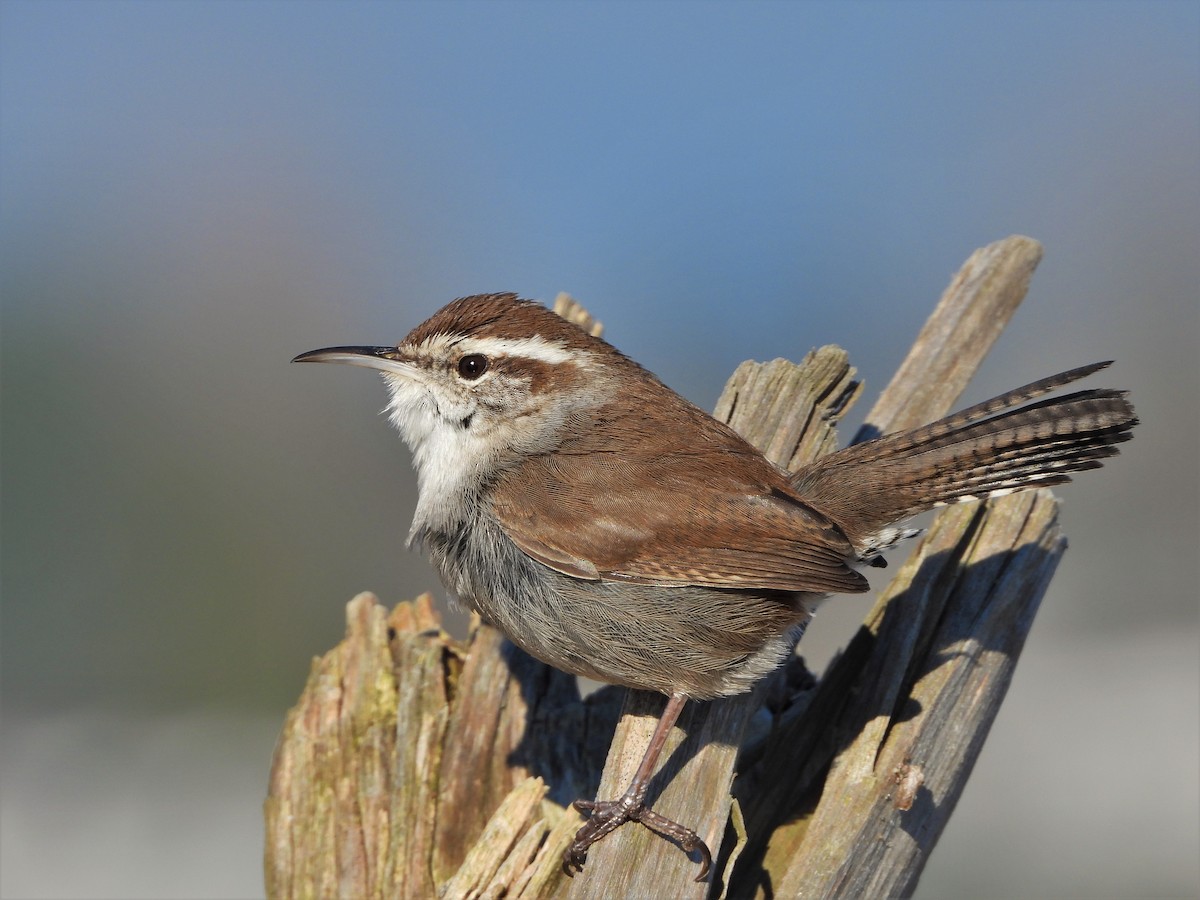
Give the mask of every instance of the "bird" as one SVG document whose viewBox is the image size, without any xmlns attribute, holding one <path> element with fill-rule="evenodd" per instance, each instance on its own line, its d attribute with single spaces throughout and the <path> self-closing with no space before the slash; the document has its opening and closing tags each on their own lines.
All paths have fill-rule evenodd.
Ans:
<svg viewBox="0 0 1200 900">
<path fill-rule="evenodd" d="M 665 695 L 667 701 L 633 781 L 619 798 L 575 801 L 589 816 L 563 855 L 566 874 L 582 872 L 589 847 L 628 821 L 635 821 L 701 857 L 700 881 L 711 868 L 711 851 L 693 829 L 658 814 L 644 802 L 667 737 L 686 702 L 744 694 L 784 662 L 816 607 L 830 595 L 868 590 L 864 569 L 879 564 L 885 551 L 916 532 L 903 523 L 931 507 L 1064 483 L 1117 453 L 1138 421 L 1125 391 L 1096 389 L 1047 396 L 1110 365 L 1103 361 L 1044 378 L 926 425 L 852 445 L 789 472 L 770 462 L 734 430 L 694 405 L 606 341 L 514 292 L 464 296 L 443 307 L 395 345 L 330 346 L 300 354 L 292 361 L 351 364 L 380 372 L 388 394 L 387 415 L 412 453 L 419 491 L 407 544 L 427 555 L 448 590 L 530 655 L 567 673 Z"/>
</svg>

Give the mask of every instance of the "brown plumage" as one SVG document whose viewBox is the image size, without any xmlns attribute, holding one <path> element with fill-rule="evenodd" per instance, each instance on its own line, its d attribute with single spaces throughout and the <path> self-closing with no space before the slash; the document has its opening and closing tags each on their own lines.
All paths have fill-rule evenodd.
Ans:
<svg viewBox="0 0 1200 900">
<path fill-rule="evenodd" d="M 1078 392 L 1013 408 L 1108 367 L 1108 361 L 1074 369 L 1027 385 L 922 427 L 859 444 L 819 459 L 797 472 L 791 480 L 795 490 L 836 521 L 859 550 L 868 550 L 879 532 L 900 521 L 939 505 L 1069 482 L 1071 474 L 1099 467 L 1104 459 L 1118 453 L 1118 444 L 1130 439 L 1137 420 L 1125 392 L 1101 389 Z"/>
<path fill-rule="evenodd" d="M 731 429 L 692 405 L 615 349 L 538 305 L 507 293 L 463 298 L 442 309 L 395 347 L 339 347 L 303 354 L 301 360 L 348 362 L 381 370 L 391 395 L 390 416 L 413 451 L 421 489 L 409 541 L 425 550 L 451 590 L 532 655 L 569 672 L 666 694 L 671 698 L 638 774 L 624 798 L 580 806 L 593 814 L 564 858 L 568 871 L 582 867 L 588 846 L 630 817 L 706 856 L 707 850 L 693 832 L 648 810 L 642 802 L 658 753 L 684 701 L 746 692 L 784 659 L 815 604 L 830 593 L 863 591 L 868 585 L 858 568 L 906 533 L 896 523 L 939 504 L 1061 483 L 1116 453 L 1138 420 L 1123 392 L 1093 389 L 1046 400 L 1046 395 L 1106 366 L 1105 362 L 1049 377 L 923 427 L 849 447 L 791 473 L 777 468 Z"/>
</svg>

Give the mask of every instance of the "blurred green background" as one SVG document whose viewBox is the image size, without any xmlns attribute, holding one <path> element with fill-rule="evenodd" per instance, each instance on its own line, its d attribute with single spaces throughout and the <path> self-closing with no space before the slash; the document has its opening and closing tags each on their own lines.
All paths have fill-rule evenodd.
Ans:
<svg viewBox="0 0 1200 900">
<path fill-rule="evenodd" d="M 1131 388 L 1144 423 L 1122 457 L 1062 492 L 1071 547 L 1037 621 L 1007 704 L 918 892 L 929 897 L 1194 897 L 1199 890 L 1198 351 L 1200 337 L 1200 7 L 1193 3 L 133 3 L 5 1 L 0 8 L 0 288 L 2 306 L 2 681 L 0 891 L 6 897 L 239 897 L 260 894 L 261 804 L 274 737 L 315 656 L 340 639 L 344 602 L 365 588 L 391 603 L 438 584 L 428 568 L 402 548 L 415 496 L 407 453 L 379 415 L 384 390 L 362 371 L 289 368 L 294 353 L 333 343 L 390 343 L 454 296 L 507 289 L 546 300 L 568 289 L 603 321 L 611 341 L 708 408 L 740 359 L 794 357 L 829 341 L 846 346 L 874 396 L 896 366 L 951 274 L 975 247 L 1017 231 L 1043 240 L 1048 251 L 1025 306 L 976 379 L 964 403 L 1095 358 L 1118 360 L 1097 384 Z M 825 606 L 803 649 L 818 664 L 847 640 L 870 601 L 856 596 Z"/>
</svg>

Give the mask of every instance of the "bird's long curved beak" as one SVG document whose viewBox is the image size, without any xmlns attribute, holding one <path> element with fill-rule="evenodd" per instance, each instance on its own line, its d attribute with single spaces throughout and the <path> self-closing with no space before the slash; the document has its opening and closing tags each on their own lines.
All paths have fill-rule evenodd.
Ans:
<svg viewBox="0 0 1200 900">
<path fill-rule="evenodd" d="M 309 351 L 296 356 L 291 362 L 323 362 L 348 364 L 411 378 L 418 376 L 419 368 L 402 359 L 397 347 L 353 346 L 336 346 Z"/>
</svg>

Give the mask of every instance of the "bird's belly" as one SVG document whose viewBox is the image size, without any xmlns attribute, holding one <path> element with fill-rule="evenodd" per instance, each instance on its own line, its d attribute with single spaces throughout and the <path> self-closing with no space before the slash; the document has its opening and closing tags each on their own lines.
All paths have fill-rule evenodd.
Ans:
<svg viewBox="0 0 1200 900">
<path fill-rule="evenodd" d="M 605 581 L 586 581 L 568 577 L 526 556 L 498 530 L 475 528 L 448 541 L 426 534 L 422 541 L 448 588 L 530 655 L 564 671 L 605 682 L 668 693 L 679 691 L 698 699 L 744 693 L 779 664 L 792 648 L 798 626 L 808 618 L 804 595 L 782 592 L 737 590 L 690 586 L 664 587 Z"/>
</svg>

